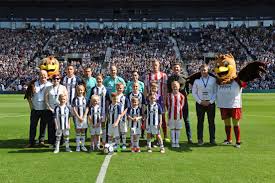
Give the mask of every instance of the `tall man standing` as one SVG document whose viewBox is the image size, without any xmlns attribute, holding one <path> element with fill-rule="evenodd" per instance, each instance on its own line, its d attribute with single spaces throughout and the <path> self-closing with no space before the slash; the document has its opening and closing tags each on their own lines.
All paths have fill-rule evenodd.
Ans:
<svg viewBox="0 0 275 183">
<path fill-rule="evenodd" d="M 85 82 L 82 79 L 75 75 L 75 71 L 74 66 L 70 65 L 68 65 L 66 71 L 66 76 L 62 79 L 61 84 L 65 86 L 68 92 L 68 97 L 67 106 L 68 104 L 70 111 L 71 109 L 71 104 L 73 99 L 76 95 L 76 86 L 80 84 L 82 84 Z"/>
<path fill-rule="evenodd" d="M 194 82 L 192 89 L 192 94 L 196 102 L 196 110 L 198 123 L 197 124 L 197 129 L 198 145 L 203 145 L 203 125 L 204 121 L 205 113 L 207 113 L 209 128 L 210 138 L 210 142 L 212 145 L 216 145 L 215 138 L 215 102 L 217 91 L 216 93 L 217 88 L 216 79 L 208 74 L 208 65 L 204 64 L 200 67 L 201 76 L 200 79 L 196 79 Z"/>
<path fill-rule="evenodd" d="M 152 61 L 152 72 L 146 75 L 145 82 L 145 95 L 147 95 L 150 91 L 150 85 L 152 82 L 157 82 L 158 86 L 158 94 L 163 97 L 164 101 L 166 101 L 167 89 L 167 77 L 166 73 L 160 71 L 160 65 L 159 60 L 155 59 L 153 60 Z M 169 141 L 169 139 L 167 137 L 167 126 L 165 114 L 165 108 L 163 105 L 162 123 L 162 127 L 165 141 Z"/>
<path fill-rule="evenodd" d="M 37 80 L 33 83 L 29 85 L 27 91 L 32 91 L 28 94 L 30 95 L 26 94 L 26 97 L 28 101 L 30 109 L 31 109 L 30 119 L 29 140 L 29 144 L 25 147 L 33 147 L 35 144 L 36 129 L 38 124 L 39 119 L 40 121 L 40 131 L 39 140 L 40 144 L 44 145 L 44 139 L 45 131 L 47 124 L 47 110 L 45 102 L 45 91 L 46 87 L 51 86 L 51 82 L 47 81 L 48 77 L 48 75 L 46 71 L 45 70 L 41 70 L 39 74 L 39 79 Z"/>
<path fill-rule="evenodd" d="M 108 76 L 105 78 L 103 83 L 107 90 L 110 95 L 112 92 L 116 92 L 116 84 L 121 83 L 126 87 L 126 83 L 125 83 L 124 79 L 118 76 L 117 75 L 117 69 L 115 65 L 112 65 L 110 68 L 110 76 Z"/>
<path fill-rule="evenodd" d="M 117 90 L 116 91 L 116 86 L 118 83 L 122 83 L 124 87 L 126 87 L 126 83 L 125 83 L 124 79 L 118 76 L 117 75 L 117 69 L 115 65 L 111 65 L 110 70 L 110 76 L 108 76 L 104 79 L 103 84 L 106 88 L 107 89 L 107 93 L 109 93 L 109 95 L 111 95 L 112 92 L 116 92 Z M 108 126 L 106 122 L 106 134 L 108 134 Z M 108 142 L 108 135 L 106 135 L 106 137 L 105 141 Z M 112 98 L 111 97 L 111 96 L 108 97 Z"/>
<path fill-rule="evenodd" d="M 192 144 L 192 136 L 190 124 L 189 115 L 188 99 L 187 98 L 188 91 L 186 91 L 186 85 L 187 73 L 185 72 L 181 73 L 181 67 L 180 63 L 174 63 L 172 66 L 172 74 L 168 77 L 167 86 L 168 93 L 172 93 L 172 89 L 171 85 L 173 81 L 178 81 L 180 84 L 180 93 L 181 93 L 185 96 L 185 100 L 183 110 L 183 117 L 185 125 L 186 133 L 189 145 L 190 144 Z"/>
<path fill-rule="evenodd" d="M 143 82 L 139 80 L 139 75 L 137 70 L 134 70 L 132 73 L 132 81 L 128 81 L 127 84 L 125 91 L 126 95 L 130 94 L 132 91 L 132 87 L 133 83 L 138 83 L 139 87 L 139 90 L 142 94 L 144 91 L 144 84 Z"/>
</svg>

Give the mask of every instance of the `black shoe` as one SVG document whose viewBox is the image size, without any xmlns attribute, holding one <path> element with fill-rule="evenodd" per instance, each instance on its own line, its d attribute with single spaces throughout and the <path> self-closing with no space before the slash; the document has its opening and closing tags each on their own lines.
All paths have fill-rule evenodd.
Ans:
<svg viewBox="0 0 275 183">
<path fill-rule="evenodd" d="M 188 144 L 193 144 L 193 143 L 192 139 L 188 139 Z"/>
<path fill-rule="evenodd" d="M 34 144 L 27 144 L 27 145 L 23 147 L 27 148 L 33 148 L 34 146 Z"/>
<path fill-rule="evenodd" d="M 41 147 L 45 146 L 45 142 L 44 141 L 40 141 L 39 144 L 39 146 L 43 146 Z"/>
<path fill-rule="evenodd" d="M 217 145 L 217 144 L 215 140 L 211 140 L 210 143 L 212 145 Z"/>
<path fill-rule="evenodd" d="M 201 140 L 198 140 L 198 146 L 202 146 L 204 144 L 203 140 L 199 139 Z"/>
</svg>

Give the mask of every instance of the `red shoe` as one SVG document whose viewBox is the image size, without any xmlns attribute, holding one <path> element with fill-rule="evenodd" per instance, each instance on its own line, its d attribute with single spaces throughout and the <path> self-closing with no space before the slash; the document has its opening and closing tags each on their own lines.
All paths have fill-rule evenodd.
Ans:
<svg viewBox="0 0 275 183">
<path fill-rule="evenodd" d="M 132 149 L 131 147 L 131 152 L 136 152 L 136 148 L 134 146 Z"/>
<path fill-rule="evenodd" d="M 135 152 L 139 152 L 137 153 L 141 152 L 140 149 L 141 148 L 136 148 Z"/>
</svg>

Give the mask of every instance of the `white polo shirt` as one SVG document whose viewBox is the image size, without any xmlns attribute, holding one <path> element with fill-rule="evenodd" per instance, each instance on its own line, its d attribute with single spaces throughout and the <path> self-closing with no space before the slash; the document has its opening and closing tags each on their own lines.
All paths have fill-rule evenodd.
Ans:
<svg viewBox="0 0 275 183">
<path fill-rule="evenodd" d="M 44 84 L 41 84 L 40 81 L 35 81 L 34 83 L 35 91 L 31 100 L 32 100 L 32 105 L 34 110 L 46 110 L 45 97 L 45 91 L 47 87 L 52 85 L 52 83 L 48 81 Z"/>
</svg>

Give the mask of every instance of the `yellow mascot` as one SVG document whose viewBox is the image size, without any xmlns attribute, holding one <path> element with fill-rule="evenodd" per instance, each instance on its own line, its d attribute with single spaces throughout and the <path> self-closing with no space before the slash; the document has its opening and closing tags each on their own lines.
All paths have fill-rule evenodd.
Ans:
<svg viewBox="0 0 275 183">
<path fill-rule="evenodd" d="M 51 79 L 53 75 L 58 75 L 59 73 L 59 62 L 56 58 L 52 56 L 45 57 L 47 58 L 42 59 L 39 65 L 40 70 L 44 70 L 47 71 L 48 75 L 48 78 Z M 35 79 L 29 83 L 26 91 L 25 94 L 24 98 L 27 99 L 31 98 L 33 94 L 35 91 L 34 82 L 37 80 Z"/>
<path fill-rule="evenodd" d="M 48 74 L 48 76 L 51 80 L 53 75 L 58 75 L 59 73 L 59 62 L 56 58 L 52 56 L 49 56 L 41 60 L 39 67 L 42 70 L 46 70 Z"/>
</svg>

